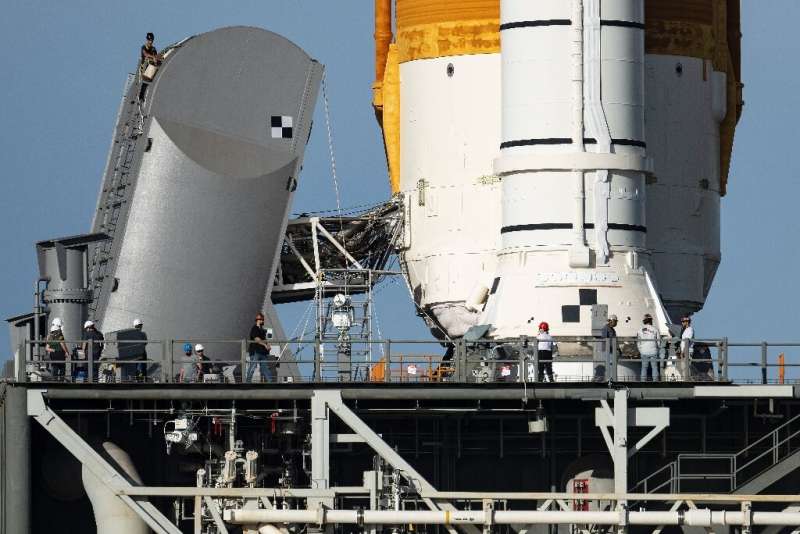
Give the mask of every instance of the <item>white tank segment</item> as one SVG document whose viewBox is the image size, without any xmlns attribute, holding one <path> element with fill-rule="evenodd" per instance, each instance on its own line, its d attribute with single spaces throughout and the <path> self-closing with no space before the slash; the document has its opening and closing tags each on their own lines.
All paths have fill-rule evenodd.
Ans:
<svg viewBox="0 0 800 534">
<path fill-rule="evenodd" d="M 416 303 L 429 310 L 437 325 L 451 336 L 460 336 L 478 320 L 476 306 L 468 306 L 466 301 L 482 287 L 490 285 L 495 268 L 500 221 L 500 185 L 492 169 L 492 161 L 497 156 L 500 139 L 500 54 L 479 54 L 415 60 L 400 64 L 401 92 L 400 184 L 406 207 L 407 229 L 403 257 Z"/>
<path fill-rule="evenodd" d="M 647 54 L 646 58 L 647 122 L 648 154 L 653 158 L 654 168 L 647 185 L 648 245 L 652 250 L 654 266 L 665 305 L 673 317 L 693 313 L 702 308 L 720 261 L 720 125 L 727 113 L 727 74 L 714 70 L 711 60 L 683 56 Z"/>
<path fill-rule="evenodd" d="M 531 333 L 533 321 L 548 321 L 557 335 L 589 335 L 591 331 L 591 304 L 608 304 L 609 312 L 620 316 L 619 335 L 632 335 L 641 315 L 665 316 L 649 275 L 650 268 L 645 211 L 645 174 L 648 170 L 644 120 L 644 6 L 642 0 L 604 0 L 590 0 L 525 2 L 520 0 L 501 1 L 502 125 L 501 154 L 495 164 L 495 172 L 502 176 L 502 221 L 498 268 L 482 323 L 492 324 L 497 338 Z"/>
</svg>

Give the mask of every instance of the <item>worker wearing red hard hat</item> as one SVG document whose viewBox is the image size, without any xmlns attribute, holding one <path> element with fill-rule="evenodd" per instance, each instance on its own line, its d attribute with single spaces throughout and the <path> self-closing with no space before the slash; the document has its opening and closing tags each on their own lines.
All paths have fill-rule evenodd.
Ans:
<svg viewBox="0 0 800 534">
<path fill-rule="evenodd" d="M 553 354 L 555 347 L 555 342 L 549 331 L 549 326 L 547 322 L 541 322 L 539 325 L 539 331 L 537 336 L 538 342 L 537 346 L 538 352 L 538 367 L 537 380 L 543 382 L 546 380 L 550 382 L 554 381 L 552 366 Z"/>
</svg>

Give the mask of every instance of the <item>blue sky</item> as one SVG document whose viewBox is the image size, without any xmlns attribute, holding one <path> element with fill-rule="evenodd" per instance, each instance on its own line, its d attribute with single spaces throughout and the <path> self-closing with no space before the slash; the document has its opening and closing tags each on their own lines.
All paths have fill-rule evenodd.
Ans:
<svg viewBox="0 0 800 534">
<path fill-rule="evenodd" d="M 148 4 L 82 0 L 59 2 L 6 0 L 0 27 L 4 53 L 2 81 L 0 85 L 0 225 L 0 247 L 4 260 L 0 269 L 0 314 L 4 318 L 31 310 L 36 269 L 34 243 L 41 239 L 88 232 L 125 75 L 134 69 L 145 32 L 154 31 L 158 47 L 216 27 L 242 24 L 262 27 L 285 35 L 326 65 L 337 170 L 343 207 L 381 201 L 389 195 L 382 144 L 370 103 L 373 72 L 372 3 L 293 0 L 217 2 L 175 1 Z M 800 2 L 790 0 L 742 1 L 744 113 L 737 130 L 728 193 L 722 203 L 722 263 L 705 309 L 695 319 L 699 336 L 725 336 L 739 340 L 799 341 L 797 266 L 800 262 L 795 214 L 800 196 L 800 159 L 796 155 L 796 123 L 800 113 L 800 78 L 796 66 L 800 51 L 794 25 L 800 18 Z M 296 212 L 328 209 L 336 207 L 321 102 L 294 206 Z M 428 337 L 401 283 L 382 286 L 375 295 L 378 318 L 384 334 L 396 338 Z M 292 331 L 303 305 L 283 310 L 287 330 Z M 8 334 L 5 328 L 0 329 L 0 356 L 8 353 Z"/>
</svg>

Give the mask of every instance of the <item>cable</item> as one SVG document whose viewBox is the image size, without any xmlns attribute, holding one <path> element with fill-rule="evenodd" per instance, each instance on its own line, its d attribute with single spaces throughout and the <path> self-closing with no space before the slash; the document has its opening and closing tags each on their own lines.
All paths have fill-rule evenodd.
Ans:
<svg viewBox="0 0 800 534">
<path fill-rule="evenodd" d="M 326 123 L 327 136 L 332 176 L 336 198 L 337 212 L 341 218 L 341 206 L 340 195 L 337 176 L 333 141 L 333 137 L 330 118 L 327 90 L 326 75 L 324 75 L 322 79 L 322 87 L 325 119 Z"/>
</svg>

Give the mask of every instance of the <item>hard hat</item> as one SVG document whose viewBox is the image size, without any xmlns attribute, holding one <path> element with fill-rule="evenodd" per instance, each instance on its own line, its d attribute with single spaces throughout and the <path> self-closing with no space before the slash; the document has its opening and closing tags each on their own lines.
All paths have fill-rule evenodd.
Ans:
<svg viewBox="0 0 800 534">
<path fill-rule="evenodd" d="M 610 321 L 617 321 L 618 319 L 616 315 L 614 314 L 610 315 L 608 317 L 609 322 Z"/>
<path fill-rule="evenodd" d="M 87 320 L 84 324 L 84 329 L 94 326 L 94 322 L 90 320 Z"/>
<path fill-rule="evenodd" d="M 133 321 L 133 327 L 135 328 L 143 325 L 141 319 L 137 318 Z"/>
<path fill-rule="evenodd" d="M 200 352 L 204 351 L 204 346 L 201 344 L 196 344 L 195 346 L 195 350 L 196 352 Z"/>
<path fill-rule="evenodd" d="M 539 325 L 539 330 L 549 331 L 549 326 L 547 322 L 541 322 Z"/>
<path fill-rule="evenodd" d="M 58 317 L 57 317 L 53 319 L 52 324 L 52 325 L 60 327 L 64 325 L 62 325 L 62 320 Z"/>
<path fill-rule="evenodd" d="M 185 353 L 191 353 L 192 351 L 192 345 L 188 342 L 183 345 L 183 349 Z"/>
<path fill-rule="evenodd" d="M 55 332 L 60 330 L 60 326 L 54 323 L 53 323 L 50 328 L 50 332 Z"/>
</svg>

